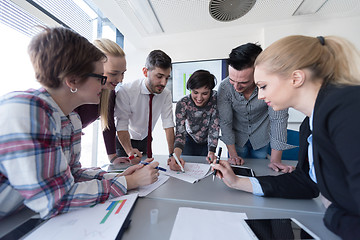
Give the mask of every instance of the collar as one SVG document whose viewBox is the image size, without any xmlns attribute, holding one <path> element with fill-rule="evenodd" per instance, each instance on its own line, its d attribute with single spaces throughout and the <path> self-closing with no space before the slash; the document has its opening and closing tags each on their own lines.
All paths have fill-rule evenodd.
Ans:
<svg viewBox="0 0 360 240">
<path fill-rule="evenodd" d="M 313 123 L 314 109 L 313 109 L 312 113 L 309 119 L 309 126 L 311 133 L 313 130 Z"/>
<path fill-rule="evenodd" d="M 141 94 L 147 95 L 151 94 L 151 93 L 146 86 L 146 79 L 148 78 L 144 78 L 141 82 L 141 86 L 140 91 Z"/>
</svg>

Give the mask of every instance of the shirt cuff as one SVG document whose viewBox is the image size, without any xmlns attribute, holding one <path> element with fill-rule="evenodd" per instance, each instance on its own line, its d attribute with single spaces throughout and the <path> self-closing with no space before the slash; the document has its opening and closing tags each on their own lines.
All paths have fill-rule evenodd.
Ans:
<svg viewBox="0 0 360 240">
<path fill-rule="evenodd" d="M 271 150 L 272 149 L 276 149 L 274 150 L 282 151 L 295 148 L 299 146 L 297 146 L 288 144 L 286 142 L 282 142 L 277 140 L 273 138 L 271 138 L 270 143 Z"/>
<path fill-rule="evenodd" d="M 114 179 L 119 183 L 124 186 L 125 189 L 127 189 L 127 182 L 125 176 L 119 176 L 119 174 L 117 173 L 106 173 L 104 176 L 105 179 L 107 180 Z"/>
<path fill-rule="evenodd" d="M 129 130 L 129 126 L 128 128 L 129 124 L 127 123 L 121 123 L 119 120 L 116 124 L 116 131 L 127 131 Z"/>
<path fill-rule="evenodd" d="M 253 190 L 253 194 L 259 196 L 264 196 L 264 194 L 261 186 L 259 182 L 256 178 L 252 177 L 249 177 L 249 179 L 252 185 Z"/>
<path fill-rule="evenodd" d="M 125 176 L 119 176 L 116 180 L 122 185 L 126 188 L 124 189 L 127 189 L 127 182 Z"/>
<path fill-rule="evenodd" d="M 175 125 L 172 119 L 165 119 L 167 120 L 163 120 L 162 125 L 163 129 L 165 129 L 175 127 Z"/>
<path fill-rule="evenodd" d="M 183 144 L 179 142 L 175 141 L 174 148 L 180 148 L 182 151 L 184 148 L 184 144 Z"/>
<path fill-rule="evenodd" d="M 208 146 L 208 151 L 214 152 L 215 154 L 216 150 L 216 147 L 214 146 L 210 146 L 209 148 Z"/>
</svg>

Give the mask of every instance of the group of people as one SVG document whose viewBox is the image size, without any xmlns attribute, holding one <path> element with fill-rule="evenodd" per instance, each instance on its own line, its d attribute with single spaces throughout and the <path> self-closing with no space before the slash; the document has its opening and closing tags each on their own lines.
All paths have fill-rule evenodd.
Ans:
<svg viewBox="0 0 360 240">
<path fill-rule="evenodd" d="M 160 116 L 168 144 L 169 155 L 168 164 L 172 170 L 181 170 L 173 154 L 178 157 L 181 165 L 186 164 L 180 155 L 203 155 L 227 186 L 261 196 L 289 198 L 315 198 L 320 194 L 326 209 L 324 223 L 332 231 L 345 239 L 353 239 L 360 236 L 360 168 L 356 165 L 360 162 L 359 141 L 360 129 L 357 125 L 360 119 L 358 111 L 360 104 L 360 56 L 355 47 L 345 39 L 338 37 L 323 37 L 291 36 L 280 39 L 262 51 L 259 45 L 250 43 L 234 48 L 227 59 L 229 76 L 221 82 L 217 93 L 214 89 L 217 79 L 207 70 L 194 71 L 185 86 L 192 92 L 177 103 L 175 112 L 176 126 L 173 120 L 171 92 L 165 88 L 171 72 L 171 58 L 162 50 L 154 50 L 148 56 L 143 70 L 144 78 L 122 85 L 115 94 L 115 88 L 123 79 L 126 68 L 125 54 L 117 44 L 107 39 L 96 40 L 93 44 L 72 30 L 59 27 L 45 29 L 33 38 L 29 46 L 29 55 L 42 89 L 9 93 L 0 99 L 0 111 L 4 113 L 0 119 L 0 217 L 6 216 L 25 206 L 40 214 L 41 218 L 49 218 L 79 207 L 87 206 L 126 194 L 127 190 L 155 182 L 159 174 L 152 156 L 152 130 Z M 109 161 L 113 163 L 128 161 L 134 164 L 121 174 L 107 173 L 98 168 L 83 169 L 80 163 L 80 142 L 82 129 L 100 116 Z M 300 147 L 298 165 L 294 168 L 281 163 L 282 151 L 291 148 L 286 142 L 286 135 L 289 106 L 307 115 L 300 128 Z M 238 178 L 233 172 L 230 164 L 242 165 L 245 158 L 265 158 L 271 147 L 271 155 L 269 167 L 284 174 L 277 176 L 262 176 L 251 178 Z M 230 158 L 215 164 L 215 152 L 219 138 L 226 144 Z M 143 154 L 147 156 L 148 165 L 138 164 Z"/>
</svg>

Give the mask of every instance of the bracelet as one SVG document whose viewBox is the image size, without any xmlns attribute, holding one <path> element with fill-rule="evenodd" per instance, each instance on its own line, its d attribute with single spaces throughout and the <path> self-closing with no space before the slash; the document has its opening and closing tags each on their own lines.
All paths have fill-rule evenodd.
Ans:
<svg viewBox="0 0 360 240">
<path fill-rule="evenodd" d="M 110 163 L 114 163 L 112 162 L 119 156 L 115 155 L 111 160 L 110 158 Z"/>
<path fill-rule="evenodd" d="M 169 153 L 169 158 L 173 157 L 173 153 L 171 153 L 170 155 Z"/>
</svg>

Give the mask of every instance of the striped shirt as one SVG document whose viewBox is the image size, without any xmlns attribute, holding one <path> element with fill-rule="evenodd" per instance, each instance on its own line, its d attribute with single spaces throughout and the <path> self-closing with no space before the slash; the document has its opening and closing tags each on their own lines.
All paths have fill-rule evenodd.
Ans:
<svg viewBox="0 0 360 240">
<path fill-rule="evenodd" d="M 81 122 L 78 114 L 73 112 L 66 116 L 44 88 L 25 92 L 16 92 L 6 95 L 0 99 L 0 150 L 0 218 L 9 214 L 25 206 L 40 214 L 41 218 L 48 218 L 73 209 L 104 201 L 110 197 L 117 197 L 125 194 L 127 190 L 125 177 L 119 177 L 115 174 L 105 172 L 98 168 L 83 169 L 79 161 L 81 145 Z"/>
<path fill-rule="evenodd" d="M 293 146 L 286 144 L 287 140 L 287 132 L 288 110 L 275 111 L 262 100 L 258 99 L 258 90 L 256 87 L 248 100 L 240 93 L 236 92 L 234 88 L 229 81 L 228 77 L 221 82 L 218 91 L 218 102 L 217 102 L 220 120 L 221 135 L 221 140 L 227 145 L 234 145 L 243 147 L 248 140 L 249 140 L 254 150 L 256 150 L 266 145 L 270 142 L 271 148 L 277 150 L 284 150 L 293 148 Z"/>
</svg>

